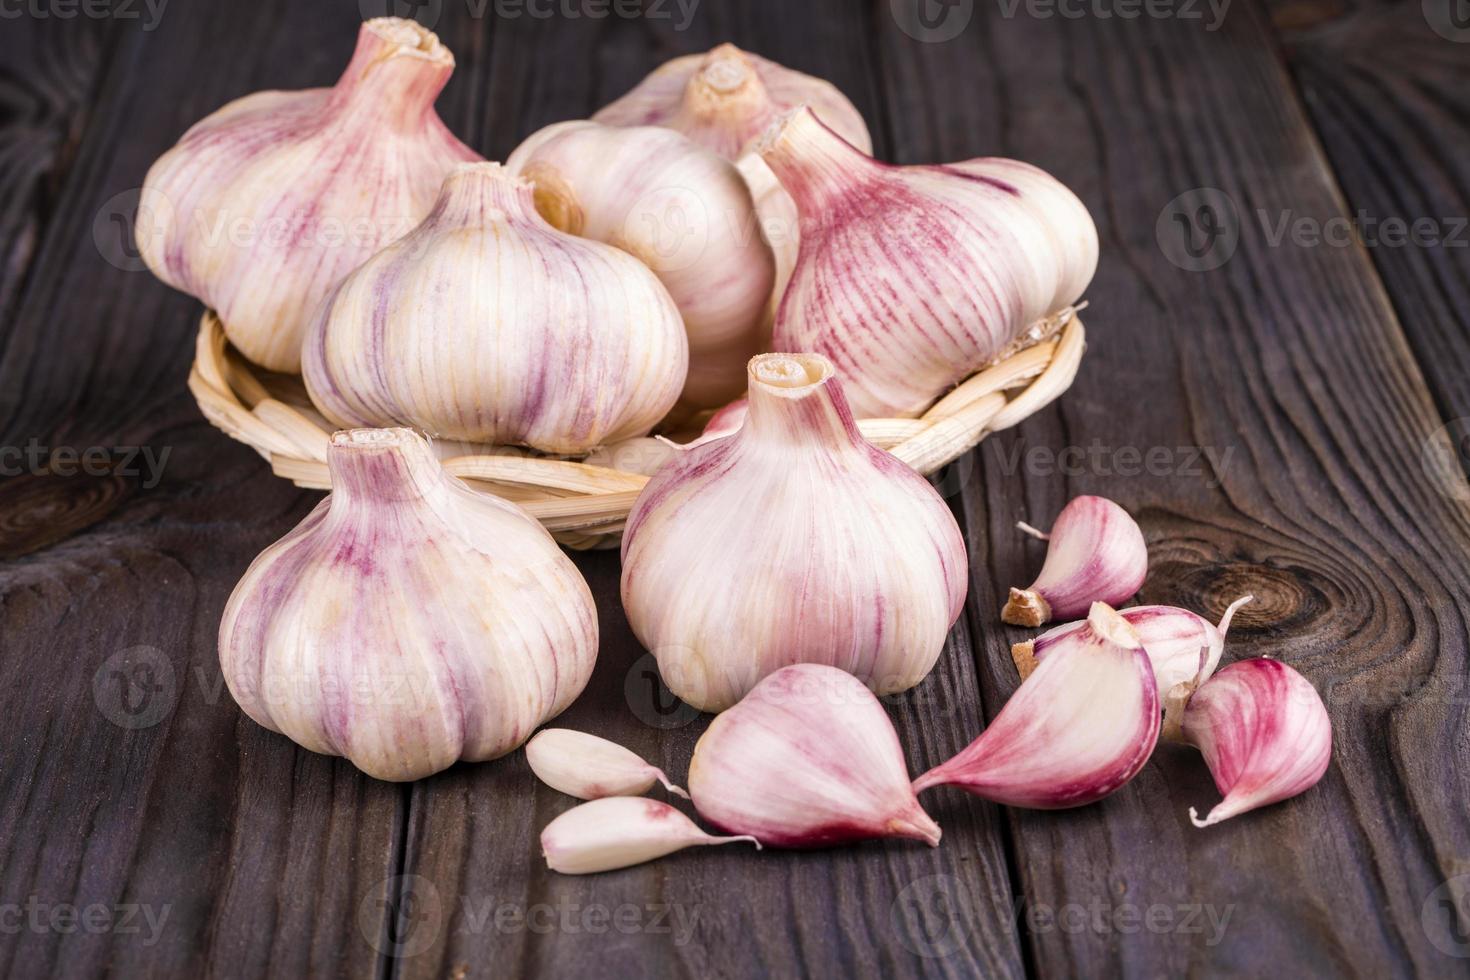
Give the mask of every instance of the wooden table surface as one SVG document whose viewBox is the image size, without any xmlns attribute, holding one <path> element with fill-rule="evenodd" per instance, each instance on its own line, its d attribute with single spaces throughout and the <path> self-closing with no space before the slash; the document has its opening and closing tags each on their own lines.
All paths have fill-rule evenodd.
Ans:
<svg viewBox="0 0 1470 980">
<path fill-rule="evenodd" d="M 1046 524 L 1073 494 L 1104 493 L 1139 516 L 1152 564 L 1140 601 L 1184 605 L 1212 617 L 1248 591 L 1225 657 L 1278 656 L 1322 691 L 1334 721 L 1334 760 L 1321 784 L 1297 800 L 1202 831 L 1185 814 L 1218 798 L 1196 753 L 1163 746 L 1136 780 L 1101 804 L 1058 814 L 1003 809 L 949 789 L 924 797 L 946 833 L 941 848 L 886 842 L 810 853 L 706 849 L 600 877 L 550 875 L 538 854 L 539 829 L 571 801 L 535 782 L 521 753 L 400 787 L 301 749 L 245 719 L 222 686 L 214 640 L 224 601 L 248 562 L 318 501 L 204 422 L 184 387 L 200 306 L 153 279 L 130 246 L 130 217 L 146 167 L 196 119 L 251 90 L 328 85 L 347 60 L 362 13 L 382 13 L 390 0 L 75 4 L 32 0 L 0 5 L 0 666 L 0 976 L 575 976 L 1466 975 L 1470 960 L 1469 484 L 1470 400 L 1470 21 L 1464 0 L 1355 5 L 1358 0 L 1155 0 L 961 0 L 647 1 L 639 18 L 592 0 L 436 0 L 417 4 L 460 62 L 438 108 L 459 136 L 494 159 L 545 123 L 588 115 L 667 58 L 729 41 L 835 82 L 869 120 L 879 157 L 909 164 L 1005 154 L 1042 165 L 1080 193 L 1098 222 L 1103 260 L 1087 298 L 1090 348 L 1074 387 L 1056 404 L 954 464 L 938 481 L 966 531 L 972 569 L 969 604 L 932 676 L 888 705 L 916 773 L 970 742 L 1016 686 L 1008 645 L 1025 634 L 998 623 L 1004 587 L 1030 580 L 1042 553 L 1013 523 Z M 662 696 L 618 605 L 616 553 L 577 556 L 598 600 L 604 642 L 592 684 L 562 721 L 618 739 L 681 779 L 705 721 Z"/>
</svg>

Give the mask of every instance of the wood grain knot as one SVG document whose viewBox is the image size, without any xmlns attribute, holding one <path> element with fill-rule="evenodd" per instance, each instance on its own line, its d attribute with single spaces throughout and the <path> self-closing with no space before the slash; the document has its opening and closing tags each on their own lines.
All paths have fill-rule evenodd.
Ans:
<svg viewBox="0 0 1470 980">
<path fill-rule="evenodd" d="M 114 473 L 95 475 L 80 473 L 64 476 L 47 473 L 19 475 L 0 482 L 0 559 L 11 559 L 35 552 L 60 541 L 104 519 L 131 493 L 131 481 Z"/>
<path fill-rule="evenodd" d="M 1173 562 L 1151 567 L 1148 600 L 1193 610 L 1211 621 L 1218 621 L 1230 603 L 1244 595 L 1254 595 L 1254 600 L 1237 611 L 1231 627 L 1232 635 L 1256 631 L 1301 630 L 1328 613 L 1336 604 L 1333 598 L 1340 590 L 1311 569 L 1249 562 L 1231 562 L 1201 565 Z"/>
</svg>

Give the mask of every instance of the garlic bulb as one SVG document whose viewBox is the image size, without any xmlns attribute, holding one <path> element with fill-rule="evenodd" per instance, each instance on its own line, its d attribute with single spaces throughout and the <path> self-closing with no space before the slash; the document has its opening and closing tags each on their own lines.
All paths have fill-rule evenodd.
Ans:
<svg viewBox="0 0 1470 980">
<path fill-rule="evenodd" d="M 1134 628 L 1150 659 L 1161 696 L 1167 695 L 1177 684 L 1202 681 L 1214 673 L 1223 652 L 1225 636 L 1236 610 L 1253 599 L 1245 595 L 1229 605 L 1217 626 L 1194 613 L 1180 608 L 1160 605 L 1140 606 L 1120 611 L 1120 615 Z M 1013 645 L 1012 654 L 1023 679 L 1034 670 L 1037 661 L 1072 644 L 1086 630 L 1086 623 L 1078 621 L 1054 628 L 1029 641 Z"/>
<path fill-rule="evenodd" d="M 636 796 L 645 793 L 658 781 L 669 793 L 687 798 L 688 793 L 671 783 L 663 772 L 620 745 L 591 734 L 567 729 L 543 729 L 526 744 L 525 752 L 529 765 L 540 780 L 558 791 L 585 800 L 614 796 Z"/>
<path fill-rule="evenodd" d="M 780 669 L 757 684 L 737 705 L 717 716 L 697 743 L 689 774 L 691 796 L 700 816 L 728 832 L 748 834 L 767 845 L 782 847 L 817 847 L 876 837 L 905 837 L 937 846 L 942 832 L 919 804 L 910 785 L 901 746 L 884 708 L 862 683 L 842 670 L 817 664 L 801 664 Z"/>
<path fill-rule="evenodd" d="M 1049 543 L 1040 576 L 1026 589 L 1012 588 L 1001 615 L 1004 622 L 1024 626 L 1038 626 L 1053 619 L 1069 619 L 1083 614 L 1095 601 L 1117 606 L 1135 595 L 1143 583 L 1147 570 L 1147 545 L 1137 524 L 1123 508 L 1106 498 L 1082 495 L 1069 502 L 1058 516 L 1049 535 L 1021 523 L 1020 528 Z"/>
<path fill-rule="evenodd" d="M 782 66 L 726 42 L 706 53 L 678 57 L 659 67 L 629 92 L 594 115 L 592 120 L 611 126 L 663 126 L 678 131 L 700 145 L 732 161 L 744 156 L 776 116 L 799 105 L 808 105 L 845 140 L 870 153 L 871 141 L 865 123 L 853 104 L 828 82 Z"/>
<path fill-rule="evenodd" d="M 790 663 L 821 663 L 847 670 L 880 694 L 907 690 L 927 675 L 963 605 L 968 577 L 964 542 L 948 506 L 922 476 L 861 438 L 829 361 L 813 354 L 765 354 L 751 360 L 748 418 L 735 435 L 701 444 L 666 464 L 641 492 L 631 511 L 622 543 L 622 596 L 630 626 L 658 661 L 660 673 L 672 692 L 698 709 L 720 711 L 737 702 L 763 677 Z"/>
<path fill-rule="evenodd" d="M 617 248 L 558 232 L 536 214 L 530 184 L 506 173 L 497 163 L 466 164 L 451 172 L 430 215 L 408 235 L 371 258 L 344 281 L 319 311 L 303 352 L 303 373 L 312 401 L 330 421 L 345 426 L 408 424 L 440 437 L 481 443 L 522 444 L 553 453 L 577 453 L 647 432 L 677 400 L 687 365 L 687 344 L 679 315 L 665 289 L 641 262 Z"/>
<path fill-rule="evenodd" d="M 759 152 L 794 199 L 802 224 L 798 260 L 776 317 L 773 344 L 777 349 L 812 351 L 830 357 L 843 378 L 857 417 L 915 416 L 924 411 L 945 388 L 1012 351 L 1032 326 L 1074 304 L 1091 280 L 1099 255 L 1096 231 L 1085 207 L 1064 185 L 1038 169 L 1017 161 L 985 158 L 938 166 L 891 166 L 870 158 L 803 107 L 783 117 L 763 140 Z"/>
<path fill-rule="evenodd" d="M 1301 674 L 1282 662 L 1262 657 L 1232 663 L 1207 681 L 1190 697 L 1181 717 L 1184 739 L 1200 749 L 1223 799 L 1201 820 L 1192 806 L 1188 814 L 1197 827 L 1210 826 L 1240 814 L 1300 794 L 1317 783 L 1325 773 L 1331 758 L 1331 723 L 1318 691 Z"/>
<path fill-rule="evenodd" d="M 594 601 L 579 572 L 538 523 L 513 504 L 472 491 L 441 468 L 425 440 L 406 429 L 338 432 L 327 450 L 333 491 L 302 523 L 254 560 L 230 596 L 218 633 L 223 676 L 238 705 L 255 721 L 315 752 L 346 757 L 367 774 L 386 780 L 413 780 L 444 769 L 458 760 L 480 761 L 507 754 L 577 697 L 591 675 L 599 635 Z"/>
<path fill-rule="evenodd" d="M 567 874 L 585 874 L 630 867 L 689 847 L 748 842 L 760 850 L 761 844 L 749 836 L 715 837 L 701 830 L 682 813 L 665 803 L 632 797 L 606 797 L 576 806 L 550 822 L 542 832 L 540 841 L 547 864 L 552 870 Z"/>
<path fill-rule="evenodd" d="M 1051 809 L 1081 806 L 1101 799 L 1124 785 L 1145 765 L 1158 739 L 1161 723 L 1160 701 L 1151 663 L 1135 631 L 1117 612 L 1102 603 L 1094 604 L 1078 639 L 1041 660 L 980 736 L 957 755 L 914 781 L 916 792 L 937 785 L 955 785 L 985 799 L 1012 806 Z"/>
<path fill-rule="evenodd" d="M 673 131 L 654 127 L 618 128 L 584 121 L 555 124 L 534 134 L 507 159 L 507 169 L 534 182 L 537 210 L 562 231 L 614 245 L 642 259 L 665 286 L 682 315 L 689 338 L 689 368 L 681 401 L 692 410 L 721 406 L 745 391 L 745 362 L 764 348 L 768 327 L 765 317 L 775 275 L 773 253 L 761 235 L 751 195 L 739 171 L 732 164 Z"/>
<path fill-rule="evenodd" d="M 444 177 L 456 164 L 480 157 L 452 136 L 431 107 L 455 67 L 453 57 L 436 36 L 410 20 L 378 18 L 363 23 L 352 59 L 335 87 L 292 92 L 264 91 L 236 100 L 196 124 L 150 168 L 143 187 L 136 229 L 137 245 L 146 264 L 163 281 L 204 301 L 218 312 L 230 342 L 249 359 L 273 371 L 298 372 L 301 346 L 311 314 L 338 282 L 380 248 L 403 235 L 428 213 Z"/>
</svg>

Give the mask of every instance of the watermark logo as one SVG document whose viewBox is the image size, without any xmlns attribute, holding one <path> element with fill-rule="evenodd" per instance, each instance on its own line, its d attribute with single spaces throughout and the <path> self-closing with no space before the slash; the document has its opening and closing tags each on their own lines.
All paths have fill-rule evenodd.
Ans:
<svg viewBox="0 0 1470 980">
<path fill-rule="evenodd" d="M 1240 238 L 1239 217 L 1233 200 L 1220 189 L 1205 187 L 1189 190 L 1168 202 L 1158 216 L 1155 231 L 1157 243 L 1167 259 L 1179 268 L 1197 272 L 1210 271 L 1224 265 L 1234 254 Z"/>
<path fill-rule="evenodd" d="M 153 646 L 136 646 L 121 650 L 109 657 L 94 674 L 92 685 L 94 701 L 100 712 L 112 723 L 124 729 L 134 730 L 152 727 L 167 717 L 177 703 L 179 691 L 174 666 L 162 652 Z"/>
<path fill-rule="evenodd" d="M 1433 487 L 1444 496 L 1461 501 L 1470 500 L 1470 485 L 1465 476 L 1470 467 L 1470 418 L 1458 418 L 1446 423 L 1429 436 L 1421 446 L 1420 460 L 1423 471 Z"/>
<path fill-rule="evenodd" d="M 382 17 L 395 17 L 417 22 L 425 28 L 431 30 L 438 24 L 443 12 L 443 0 L 358 0 L 359 12 L 364 20 Z"/>
<path fill-rule="evenodd" d="M 1117 19 L 1130 21 L 1145 18 L 1155 20 L 1205 21 L 1205 32 L 1215 32 L 1221 27 L 1228 12 L 1232 0 L 998 0 L 1002 17 L 1010 21 L 1021 11 L 1030 19 L 1045 20 L 1057 17 L 1069 20 L 1092 19 L 1102 21 Z"/>
<path fill-rule="evenodd" d="M 960 35 L 970 23 L 974 13 L 974 0 L 889 0 L 891 16 L 900 29 L 911 38 L 924 43 L 938 43 L 952 40 Z"/>
<path fill-rule="evenodd" d="M 1422 0 L 1422 12 L 1427 23 L 1439 36 L 1456 43 L 1470 43 L 1470 0 Z"/>
<path fill-rule="evenodd" d="M 0 902 L 0 935 L 16 935 L 23 931 L 37 934 L 142 936 L 141 946 L 151 947 L 157 944 L 172 910 L 172 904 L 157 906 L 147 903 L 120 903 L 112 905 L 97 903 L 81 906 L 70 903 L 47 903 L 32 893 L 25 902 Z"/>
<path fill-rule="evenodd" d="M 563 19 L 568 20 L 600 20 L 612 17 L 624 20 L 672 20 L 675 32 L 687 31 L 702 0 L 461 0 L 466 16 L 477 21 L 490 17 L 510 21 L 526 18 L 533 20 Z M 391 16 L 412 20 L 432 31 L 444 14 L 444 0 L 359 0 L 359 11 L 364 19 Z"/>
<path fill-rule="evenodd" d="M 443 929 L 445 909 L 439 891 L 432 881 L 420 874 L 392 876 L 363 898 L 358 907 L 358 925 L 362 934 L 372 948 L 382 955 L 394 958 L 413 957 L 425 952 L 437 941 Z"/>
<path fill-rule="evenodd" d="M 1451 957 L 1470 958 L 1470 874 L 1460 874 L 1449 879 L 1433 890 L 1426 898 L 1421 908 L 1421 925 L 1428 939 L 1438 950 Z"/>
<path fill-rule="evenodd" d="M 685 727 L 699 716 L 699 710 L 678 698 L 665 684 L 660 674 L 658 660 L 652 653 L 645 653 L 632 666 L 625 677 L 624 692 L 626 701 L 635 716 L 645 724 L 656 729 L 669 730 Z"/>
<path fill-rule="evenodd" d="M 957 878 L 941 874 L 918 878 L 903 889 L 890 905 L 890 918 L 903 946 L 917 955 L 927 958 L 944 958 L 963 948 L 967 944 L 969 924 L 976 918 L 976 905 L 968 886 Z"/>
</svg>

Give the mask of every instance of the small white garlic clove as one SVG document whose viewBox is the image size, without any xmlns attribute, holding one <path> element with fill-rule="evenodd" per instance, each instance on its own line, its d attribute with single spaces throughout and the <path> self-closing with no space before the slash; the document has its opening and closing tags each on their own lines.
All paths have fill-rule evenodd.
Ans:
<svg viewBox="0 0 1470 980">
<path fill-rule="evenodd" d="M 585 801 L 614 796 L 638 796 L 644 794 L 657 782 L 672 794 L 688 798 L 688 793 L 671 783 L 663 772 L 624 747 L 589 733 L 553 728 L 542 730 L 526 744 L 525 750 L 528 763 L 538 778 L 552 788 Z"/>
<path fill-rule="evenodd" d="M 948 387 L 1015 349 L 1032 328 L 1076 303 L 1095 272 L 1098 250 L 1096 230 L 1084 205 L 1065 186 L 1040 170 L 1014 160 L 982 159 L 937 166 L 892 166 L 877 161 L 846 140 L 805 107 L 777 119 L 757 150 L 793 199 L 802 224 L 798 257 L 775 319 L 773 348 L 819 353 L 831 359 L 846 382 L 853 411 L 859 418 L 917 416 Z"/>
<path fill-rule="evenodd" d="M 1182 608 L 1158 605 L 1134 607 L 1120 611 L 1120 615 L 1135 629 L 1149 656 L 1161 694 L 1166 694 L 1178 684 L 1191 681 L 1201 682 L 1214 673 L 1223 652 L 1225 637 L 1235 612 L 1254 597 L 1244 596 L 1231 603 L 1216 626 L 1197 614 Z M 1073 642 L 1087 625 L 1080 621 L 1056 627 L 1031 640 L 1012 645 L 1012 654 L 1023 681 L 1035 668 L 1036 662 L 1053 652 Z M 1204 651 L 1203 667 L 1200 659 Z"/>
<path fill-rule="evenodd" d="M 1021 524 L 1028 532 L 1049 542 L 1041 574 L 1028 589 L 1012 589 L 1001 616 L 1005 623 L 1034 627 L 1055 619 L 1071 619 L 1083 615 L 1095 601 L 1117 606 L 1134 596 L 1142 585 L 1147 571 L 1147 546 L 1139 526 L 1125 510 L 1112 501 L 1096 496 L 1080 496 L 1066 504 L 1048 536 Z"/>
<path fill-rule="evenodd" d="M 551 453 L 578 454 L 648 432 L 677 401 L 687 369 L 688 345 L 678 311 L 663 286 L 644 264 L 620 249 L 557 231 L 535 211 L 531 186 L 493 163 L 465 164 L 451 172 L 429 217 L 405 237 L 373 256 L 345 280 L 320 310 L 303 350 L 303 375 L 312 401 L 327 418 L 340 425 L 408 424 L 445 438 L 483 443 L 525 445 Z"/>
<path fill-rule="evenodd" d="M 948 506 L 924 477 L 861 437 L 828 360 L 811 354 L 765 354 L 751 360 L 748 416 L 735 434 L 690 448 L 665 464 L 640 493 L 630 514 L 622 542 L 622 598 L 632 630 L 658 660 L 660 674 L 673 693 L 694 707 L 715 712 L 732 706 L 765 676 L 792 663 L 821 663 L 847 670 L 882 695 L 917 685 L 930 672 L 963 605 L 968 579 L 964 542 Z"/>
<path fill-rule="evenodd" d="M 506 168 L 534 183 L 536 207 L 546 220 L 562 231 L 615 246 L 641 259 L 658 277 L 678 307 L 689 337 L 689 367 L 680 404 L 691 410 L 721 406 L 744 392 L 746 361 L 764 348 L 768 335 L 767 311 L 775 276 L 775 259 L 759 230 L 755 205 L 744 180 L 735 165 L 670 129 L 648 126 L 623 128 L 581 121 L 554 124 L 532 135 L 507 159 Z"/>
<path fill-rule="evenodd" d="M 770 846 L 790 848 L 819 847 L 869 838 L 892 837 L 916 839 L 937 847 L 942 831 L 920 806 L 911 788 L 898 738 L 882 705 L 860 681 L 843 671 L 814 663 L 783 668 L 762 680 L 738 704 L 716 717 L 696 746 L 689 774 L 690 794 L 701 816 L 722 830 L 749 835 Z"/>
<path fill-rule="evenodd" d="M 596 605 L 582 576 L 539 523 L 511 503 L 473 491 L 443 470 L 426 441 L 409 430 L 339 431 L 327 447 L 333 491 L 299 526 L 267 549 L 250 565 L 227 602 L 218 635 L 222 674 L 233 697 L 251 719 L 315 752 L 343 756 L 372 777 L 400 781 L 425 777 L 456 762 L 494 759 L 515 749 L 540 725 L 569 706 L 589 680 L 598 648 Z"/>
<path fill-rule="evenodd" d="M 689 847 L 749 842 L 760 848 L 760 843 L 749 836 L 718 837 L 710 835 L 699 828 L 681 812 L 662 802 L 634 797 L 606 797 L 576 806 L 551 821 L 542 832 L 540 842 L 548 867 L 563 874 L 587 874 L 624 868 L 643 863 Z"/>
<path fill-rule="evenodd" d="M 915 780 L 915 791 L 941 785 L 956 785 L 982 798 L 1007 805 L 1043 809 L 1069 808 L 1095 802 L 1122 787 L 1145 765 L 1157 741 L 1161 724 L 1160 701 L 1151 663 L 1133 628 L 1113 608 L 1095 602 L 1077 639 L 1042 659 L 980 736 L 956 756 Z"/>
<path fill-rule="evenodd" d="M 1316 784 L 1327 771 L 1331 757 L 1331 722 L 1320 696 L 1311 683 L 1289 665 L 1270 658 L 1253 658 L 1228 665 L 1204 683 L 1189 698 L 1182 715 L 1183 738 L 1200 750 L 1224 799 L 1201 820 L 1192 806 L 1188 814 L 1198 828 L 1213 825 L 1248 811 L 1298 795 Z"/>
<path fill-rule="evenodd" d="M 850 101 L 829 82 L 782 66 L 726 42 L 706 53 L 679 57 L 661 65 L 630 91 L 595 114 L 593 120 L 611 126 L 662 126 L 678 131 L 701 146 L 733 161 L 745 155 L 776 116 L 799 105 L 806 104 L 849 142 L 870 153 L 871 141 L 865 122 Z"/>
<path fill-rule="evenodd" d="M 481 159 L 447 130 L 432 105 L 454 69 L 454 58 L 432 33 L 410 20 L 386 17 L 363 22 L 351 61 L 334 87 L 290 92 L 262 91 L 229 103 L 192 127 L 150 170 L 144 182 L 136 226 L 136 243 L 146 264 L 164 282 L 203 301 L 218 312 L 230 342 L 249 359 L 273 371 L 299 372 L 303 339 L 314 311 L 340 280 L 385 245 L 401 237 L 429 213 L 445 175 L 458 163 Z"/>
</svg>

